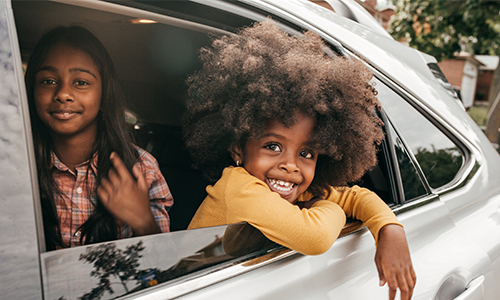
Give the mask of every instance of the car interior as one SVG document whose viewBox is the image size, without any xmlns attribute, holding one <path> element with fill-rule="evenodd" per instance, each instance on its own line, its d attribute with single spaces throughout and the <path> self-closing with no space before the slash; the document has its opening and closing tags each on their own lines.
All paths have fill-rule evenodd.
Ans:
<svg viewBox="0 0 500 300">
<path fill-rule="evenodd" d="M 209 46 L 213 37 L 236 32 L 238 28 L 249 25 L 253 22 L 264 20 L 265 16 L 254 10 L 243 11 L 237 10 L 231 12 L 231 3 L 227 3 L 226 11 L 196 3 L 184 1 L 124 1 L 129 7 L 121 6 L 117 8 L 111 1 L 99 3 L 83 1 L 13 1 L 12 4 L 23 63 L 26 63 L 38 39 L 46 32 L 59 25 L 81 25 L 95 34 L 106 47 L 113 60 L 127 100 L 127 119 L 133 129 L 137 144 L 155 157 L 174 197 L 175 205 L 170 209 L 171 231 L 184 230 L 206 195 L 205 189 L 207 182 L 198 170 L 194 170 L 189 154 L 184 145 L 181 125 L 187 94 L 186 78 L 201 66 L 197 51 L 204 46 Z M 391 206 L 397 203 L 388 165 L 390 161 L 387 146 L 383 144 L 379 156 L 379 165 L 365 176 L 358 184 L 372 189 Z M 290 32 L 298 35 L 302 30 L 277 17 L 272 17 Z M 332 51 L 343 53 L 332 45 Z"/>
</svg>

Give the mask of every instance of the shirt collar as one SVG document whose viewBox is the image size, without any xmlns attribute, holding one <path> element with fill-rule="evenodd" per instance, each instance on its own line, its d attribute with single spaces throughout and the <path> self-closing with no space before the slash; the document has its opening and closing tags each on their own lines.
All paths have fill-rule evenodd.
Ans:
<svg viewBox="0 0 500 300">
<path fill-rule="evenodd" d="M 61 171 L 70 171 L 70 170 L 57 156 L 52 150 L 51 153 L 51 161 L 50 168 L 54 167 Z M 91 161 L 90 165 L 94 173 L 97 174 L 97 153 L 95 153 L 92 158 Z M 86 161 L 81 163 L 75 166 L 77 168 L 76 169 L 84 167 L 85 168 L 87 164 L 88 166 L 89 160 Z"/>
</svg>

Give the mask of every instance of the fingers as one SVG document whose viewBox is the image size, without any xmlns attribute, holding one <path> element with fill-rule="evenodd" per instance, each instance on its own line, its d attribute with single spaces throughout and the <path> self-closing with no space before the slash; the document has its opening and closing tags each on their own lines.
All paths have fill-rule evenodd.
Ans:
<svg viewBox="0 0 500 300">
<path fill-rule="evenodd" d="M 387 282 L 384 275 L 383 269 L 381 264 L 380 259 L 379 260 L 377 256 L 375 260 L 377 270 L 379 277 L 379 286 L 383 286 Z"/>
<path fill-rule="evenodd" d="M 389 299 L 391 300 L 395 299 L 396 294 L 398 287 L 400 291 L 400 300 L 408 300 L 412 298 L 414 287 L 415 287 L 416 279 L 415 274 L 412 267 L 409 272 L 405 272 L 405 274 L 399 275 L 397 277 L 393 277 L 387 280 L 389 288 Z"/>
<path fill-rule="evenodd" d="M 394 300 L 396 295 L 397 289 L 395 289 L 389 288 L 389 300 Z"/>
<path fill-rule="evenodd" d="M 398 279 L 398 278 L 394 275 L 387 277 L 387 281 L 389 289 L 389 299 L 391 300 L 395 299 L 396 293 L 399 286 L 400 290 L 402 285 L 399 284 Z"/>
<path fill-rule="evenodd" d="M 412 267 L 411 268 L 406 280 L 408 288 L 407 297 L 406 299 L 411 299 L 411 298 L 413 294 L 414 288 L 416 284 L 416 276 L 414 271 Z M 404 299 L 406 298 L 401 298 Z"/>
<path fill-rule="evenodd" d="M 130 174 L 123 161 L 116 152 L 112 152 L 110 156 L 110 159 L 113 165 L 113 168 L 109 169 L 111 174 L 111 170 L 115 170 L 117 175 L 119 179 L 121 178 L 125 178 L 130 175 Z M 108 177 L 109 179 L 109 174 Z"/>
<path fill-rule="evenodd" d="M 138 187 L 142 190 L 148 190 L 148 185 L 144 175 L 138 165 L 134 165 L 132 169 L 132 171 L 137 181 L 137 183 Z"/>
</svg>

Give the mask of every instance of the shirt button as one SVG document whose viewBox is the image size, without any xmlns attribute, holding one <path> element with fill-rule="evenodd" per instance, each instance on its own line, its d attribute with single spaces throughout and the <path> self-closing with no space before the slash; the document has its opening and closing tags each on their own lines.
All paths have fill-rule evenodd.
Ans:
<svg viewBox="0 0 500 300">
<path fill-rule="evenodd" d="M 77 191 L 78 194 L 81 194 L 83 190 L 81 187 L 78 187 L 76 191 Z"/>
</svg>

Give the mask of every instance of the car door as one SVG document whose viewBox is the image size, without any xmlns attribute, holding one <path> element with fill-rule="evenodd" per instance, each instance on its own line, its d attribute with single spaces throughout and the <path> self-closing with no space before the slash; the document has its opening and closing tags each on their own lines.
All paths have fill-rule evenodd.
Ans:
<svg viewBox="0 0 500 300">
<path fill-rule="evenodd" d="M 24 100 L 25 96 L 22 67 L 12 11 L 9 1 L 0 1 L 0 59 L 1 63 L 0 98 L 0 232 L 0 289 L 2 293 L 0 298 L 7 299 L 40 299 L 42 292 L 40 276 L 39 247 L 35 216 L 37 212 L 34 205 L 36 182 L 36 173 L 30 163 L 33 159 L 29 120 Z"/>
</svg>

